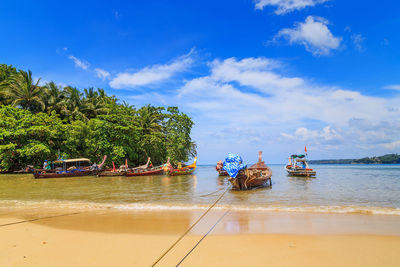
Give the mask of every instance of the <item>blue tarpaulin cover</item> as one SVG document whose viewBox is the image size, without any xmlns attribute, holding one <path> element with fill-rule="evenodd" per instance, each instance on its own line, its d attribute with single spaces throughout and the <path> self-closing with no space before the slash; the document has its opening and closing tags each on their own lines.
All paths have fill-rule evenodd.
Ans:
<svg viewBox="0 0 400 267">
<path fill-rule="evenodd" d="M 223 170 L 227 171 L 230 177 L 235 178 L 238 174 L 240 170 L 246 168 L 246 165 L 243 165 L 243 161 L 241 157 L 237 155 L 229 153 L 224 162 L 223 166 Z"/>
</svg>

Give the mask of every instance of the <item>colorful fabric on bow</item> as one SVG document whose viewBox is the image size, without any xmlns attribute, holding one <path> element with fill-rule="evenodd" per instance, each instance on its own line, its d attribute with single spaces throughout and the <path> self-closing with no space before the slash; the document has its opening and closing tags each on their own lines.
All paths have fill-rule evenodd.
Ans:
<svg viewBox="0 0 400 267">
<path fill-rule="evenodd" d="M 241 157 L 240 156 L 229 153 L 224 162 L 224 165 L 223 170 L 227 171 L 230 177 L 234 178 L 238 175 L 239 171 L 247 167 L 244 164 L 243 166 L 243 161 Z"/>
</svg>

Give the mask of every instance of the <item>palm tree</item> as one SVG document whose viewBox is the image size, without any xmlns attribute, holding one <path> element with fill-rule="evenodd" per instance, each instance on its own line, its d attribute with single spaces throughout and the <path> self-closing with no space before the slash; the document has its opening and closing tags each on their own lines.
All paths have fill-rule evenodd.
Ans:
<svg viewBox="0 0 400 267">
<path fill-rule="evenodd" d="M 98 115 L 106 113 L 108 109 L 107 109 L 105 101 L 105 97 L 106 97 L 104 90 L 102 91 L 104 92 L 98 91 L 100 90 L 96 91 L 92 88 L 88 88 L 90 89 L 84 89 L 85 96 L 84 101 L 83 109 L 82 110 L 85 114 L 88 119 L 94 118 Z"/>
<path fill-rule="evenodd" d="M 83 105 L 84 105 L 82 97 L 82 93 L 77 89 L 73 87 L 68 86 L 64 88 L 64 92 L 62 92 L 66 95 L 60 103 L 61 110 L 60 111 L 63 116 L 68 117 L 70 121 L 78 118 L 81 119 L 87 119 L 84 113 L 83 112 Z"/>
<path fill-rule="evenodd" d="M 137 112 L 137 121 L 140 139 L 138 144 L 141 149 L 146 157 L 151 156 L 153 161 L 158 162 L 162 162 L 164 154 L 163 143 L 163 132 L 162 123 L 165 116 L 160 112 L 165 108 L 147 105 L 140 108 Z"/>
<path fill-rule="evenodd" d="M 123 100 L 121 105 L 126 108 L 132 108 L 133 110 L 134 106 L 134 105 L 129 104 L 127 101 Z"/>
<path fill-rule="evenodd" d="M 57 86 L 53 81 L 51 82 L 46 84 L 45 89 L 45 97 L 46 110 L 49 115 L 52 111 L 57 111 L 55 112 L 60 113 L 61 108 L 60 105 L 61 100 L 64 98 L 64 93 L 61 88 L 61 86 Z"/>
<path fill-rule="evenodd" d="M 148 105 L 144 106 L 138 110 L 138 117 L 139 127 L 141 128 L 142 132 L 144 135 L 148 134 L 157 133 L 162 131 L 162 128 L 161 123 L 163 119 L 163 114 L 160 112 L 164 109 L 161 107 L 156 107 Z"/>
<path fill-rule="evenodd" d="M 99 97 L 103 100 L 106 105 L 110 105 L 117 104 L 115 103 L 119 100 L 114 96 L 116 95 L 108 96 L 103 88 L 98 88 L 97 91 Z"/>
<path fill-rule="evenodd" d="M 40 78 L 35 83 L 33 80 L 31 71 L 26 72 L 21 70 L 16 74 L 12 75 L 5 81 L 0 85 L 0 91 L 4 97 L 9 98 L 13 106 L 19 106 L 25 109 L 29 110 L 33 112 L 39 111 L 43 111 L 45 107 L 45 104 L 43 100 L 43 88 L 39 86 Z"/>
<path fill-rule="evenodd" d="M 0 65 L 0 83 L 8 79 L 12 74 L 16 74 L 17 73 L 16 68 L 11 65 L 1 64 Z"/>
</svg>

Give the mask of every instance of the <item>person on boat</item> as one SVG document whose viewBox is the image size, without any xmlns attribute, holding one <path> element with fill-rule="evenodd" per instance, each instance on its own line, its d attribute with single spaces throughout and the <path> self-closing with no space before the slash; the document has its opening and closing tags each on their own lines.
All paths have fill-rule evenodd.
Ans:
<svg viewBox="0 0 400 267">
<path fill-rule="evenodd" d="M 43 169 L 46 169 L 48 165 L 48 161 L 46 159 L 43 164 Z"/>
<path fill-rule="evenodd" d="M 223 164 L 222 160 L 220 160 L 217 162 L 216 169 L 218 171 L 222 170 L 223 166 Z"/>
<path fill-rule="evenodd" d="M 99 169 L 100 169 L 96 163 L 94 163 L 90 168 L 91 171 L 99 171 Z"/>
</svg>

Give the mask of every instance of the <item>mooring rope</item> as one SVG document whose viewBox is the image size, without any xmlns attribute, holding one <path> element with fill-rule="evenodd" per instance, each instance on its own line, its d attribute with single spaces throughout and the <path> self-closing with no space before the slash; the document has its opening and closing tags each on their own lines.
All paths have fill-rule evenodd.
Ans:
<svg viewBox="0 0 400 267">
<path fill-rule="evenodd" d="M 12 225 L 24 223 L 29 222 L 37 221 L 39 220 L 52 218 L 65 216 L 76 215 L 81 213 L 82 212 L 78 212 L 74 213 L 64 214 L 51 216 L 43 217 L 32 219 L 21 221 L 20 221 L 9 223 L 4 224 L 0 225 L 0 227 L 2 227 Z"/>
<path fill-rule="evenodd" d="M 220 189 L 218 190 L 207 194 L 201 195 L 200 196 L 200 197 L 204 197 L 207 196 L 212 195 L 219 192 L 223 190 L 224 189 Z"/>
<path fill-rule="evenodd" d="M 181 260 L 176 266 L 179 266 L 191 253 L 202 241 L 215 227 L 230 211 L 231 210 L 227 210 L 218 220 L 209 230 L 195 245 Z"/>
<path fill-rule="evenodd" d="M 182 239 L 194 228 L 197 224 L 219 201 L 223 197 L 230 187 L 228 186 L 226 189 L 216 201 L 208 208 L 206 212 L 203 213 L 201 217 L 186 230 L 170 247 L 150 266 L 155 266 L 171 249 Z"/>
</svg>

